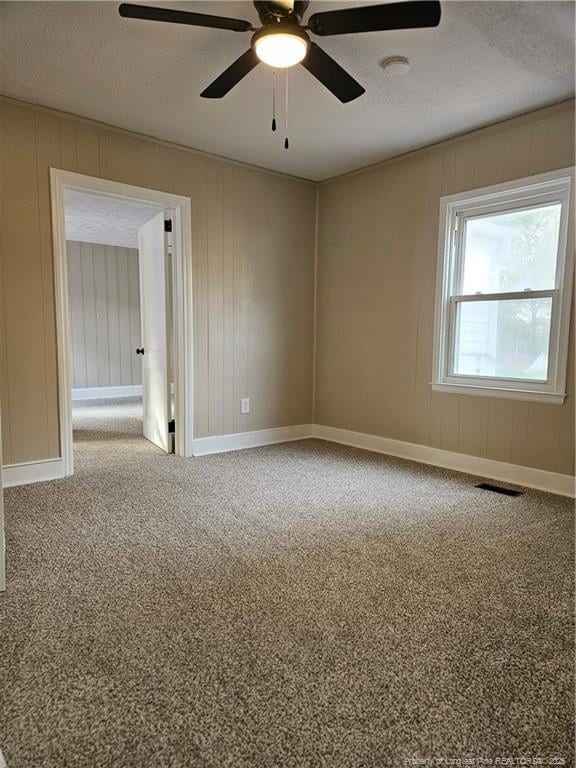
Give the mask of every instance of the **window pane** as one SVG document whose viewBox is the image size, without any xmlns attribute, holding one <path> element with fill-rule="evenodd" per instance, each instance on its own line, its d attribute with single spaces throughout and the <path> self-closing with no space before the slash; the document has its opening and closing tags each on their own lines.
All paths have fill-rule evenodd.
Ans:
<svg viewBox="0 0 576 768">
<path fill-rule="evenodd" d="M 457 306 L 454 374 L 546 381 L 547 376 L 552 298 L 541 298 L 494 301 L 478 301 L 458 302 Z"/>
<path fill-rule="evenodd" d="M 470 219 L 466 223 L 462 294 L 522 291 L 526 289 L 541 290 L 554 288 L 561 208 L 560 203 L 531 209 Z"/>
</svg>

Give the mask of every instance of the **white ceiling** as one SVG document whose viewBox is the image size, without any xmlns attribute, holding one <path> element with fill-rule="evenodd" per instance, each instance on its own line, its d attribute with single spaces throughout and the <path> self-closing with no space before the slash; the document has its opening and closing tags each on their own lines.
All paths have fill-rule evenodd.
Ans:
<svg viewBox="0 0 576 768">
<path fill-rule="evenodd" d="M 574 96 L 574 2 L 518 2 L 470 0 L 466 2 L 443 2 L 443 15 L 439 28 L 317 38 L 318 42 L 367 88 L 367 94 L 343 106 L 301 66 L 290 71 L 290 150 L 283 150 L 281 135 L 271 133 L 271 72 L 261 64 L 225 98 L 219 101 L 200 99 L 199 92 L 249 47 L 250 34 L 123 19 L 118 16 L 117 2 L 0 2 L 0 89 L 3 93 L 216 154 L 318 181 L 539 106 Z M 243 18 L 259 23 L 251 2 L 162 2 L 152 4 Z M 413 68 L 406 77 L 397 79 L 382 70 L 380 60 L 393 55 L 408 56 Z M 313 1 L 307 13 L 355 4 Z"/>
<path fill-rule="evenodd" d="M 160 206 L 120 199 L 108 196 L 75 190 L 64 190 L 66 239 L 99 244 L 138 248 L 138 229 L 158 212 L 162 210 Z"/>
</svg>

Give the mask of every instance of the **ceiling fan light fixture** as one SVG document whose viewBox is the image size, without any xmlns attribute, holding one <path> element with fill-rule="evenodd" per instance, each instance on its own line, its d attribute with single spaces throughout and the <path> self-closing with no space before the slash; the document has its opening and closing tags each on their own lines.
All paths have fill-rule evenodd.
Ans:
<svg viewBox="0 0 576 768">
<path fill-rule="evenodd" d="M 271 31 L 264 28 L 263 33 L 255 35 L 253 44 L 257 57 L 264 63 L 275 69 L 285 69 L 296 65 L 304 59 L 308 51 L 308 40 L 307 35 L 299 30 L 281 31 Z"/>
<path fill-rule="evenodd" d="M 261 62 L 275 69 L 286 69 L 300 64 L 343 104 L 353 101 L 366 92 L 355 79 L 315 42 L 311 41 L 306 31 L 319 36 L 347 35 L 359 33 L 437 27 L 441 19 L 441 0 L 394 0 L 378 4 L 335 9 L 312 14 L 303 27 L 303 18 L 310 0 L 253 0 L 261 25 L 257 30 L 249 20 L 124 2 L 119 5 L 119 14 L 126 18 L 179 24 L 237 32 L 254 32 L 250 47 L 232 63 L 201 92 L 200 97 L 220 100 L 236 86 Z M 384 64 L 397 74 L 407 73 L 411 64 L 403 57 L 392 57 Z"/>
</svg>

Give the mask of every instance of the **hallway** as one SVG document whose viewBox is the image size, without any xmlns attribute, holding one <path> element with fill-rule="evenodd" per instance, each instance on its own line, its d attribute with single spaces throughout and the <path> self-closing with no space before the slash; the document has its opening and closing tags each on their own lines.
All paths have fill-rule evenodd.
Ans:
<svg viewBox="0 0 576 768">
<path fill-rule="evenodd" d="M 75 438 L 76 475 L 69 479 L 7 490 L 8 591 L 0 598 L 0 747 L 10 768 L 262 768 L 354 768 L 402 764 L 403 756 L 516 753 L 520 745 L 536 754 L 570 757 L 572 748 L 571 618 L 573 517 L 571 500 L 531 491 L 511 499 L 475 489 L 476 478 L 312 440 L 187 460 L 162 453 L 140 436 L 137 402 L 80 407 Z"/>
<path fill-rule="evenodd" d="M 80 443 L 89 443 L 99 440 L 128 440 L 135 436 L 142 437 L 142 397 L 108 400 L 90 400 L 73 402 L 72 414 L 76 460 L 82 461 L 84 455 L 80 447 Z"/>
</svg>

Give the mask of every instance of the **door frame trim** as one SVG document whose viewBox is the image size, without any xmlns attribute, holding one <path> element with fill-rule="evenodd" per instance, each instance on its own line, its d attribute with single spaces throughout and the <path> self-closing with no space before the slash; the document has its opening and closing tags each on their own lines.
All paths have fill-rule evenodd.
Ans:
<svg viewBox="0 0 576 768">
<path fill-rule="evenodd" d="M 64 476 L 73 475 L 73 455 L 71 376 L 71 357 L 67 257 L 65 223 L 64 192 L 67 188 L 142 202 L 151 202 L 173 210 L 174 320 L 175 425 L 176 429 L 175 454 L 188 458 L 193 455 L 194 407 L 193 346 L 193 298 L 191 198 L 72 172 L 50 167 L 55 301 L 60 441 L 60 455 L 63 461 Z"/>
</svg>

